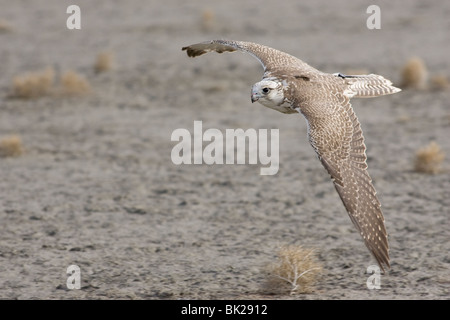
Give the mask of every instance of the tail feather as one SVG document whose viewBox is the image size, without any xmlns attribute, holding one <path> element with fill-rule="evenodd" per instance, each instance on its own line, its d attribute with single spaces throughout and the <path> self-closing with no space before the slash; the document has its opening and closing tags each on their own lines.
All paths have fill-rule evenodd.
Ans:
<svg viewBox="0 0 450 320">
<path fill-rule="evenodd" d="M 393 86 L 391 81 L 379 75 L 374 74 L 364 75 L 343 75 L 339 73 L 334 75 L 344 79 L 348 85 L 348 90 L 352 93 L 352 97 L 363 98 L 367 98 L 374 97 L 396 93 L 402 90 Z"/>
</svg>

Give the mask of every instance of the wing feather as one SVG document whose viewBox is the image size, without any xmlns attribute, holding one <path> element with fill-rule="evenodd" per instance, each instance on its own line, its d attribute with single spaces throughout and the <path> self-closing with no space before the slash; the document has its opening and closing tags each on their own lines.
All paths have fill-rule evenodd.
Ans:
<svg viewBox="0 0 450 320">
<path fill-rule="evenodd" d="M 402 90 L 393 86 L 390 80 L 386 79 L 382 76 L 374 74 L 364 75 L 345 75 L 338 73 L 333 75 L 338 77 L 343 78 L 349 87 L 348 88 L 353 94 L 354 97 L 361 98 L 367 98 L 374 97 L 396 93 Z"/>
<path fill-rule="evenodd" d="M 289 54 L 266 46 L 250 42 L 222 40 L 213 40 L 187 46 L 182 48 L 183 51 L 187 51 L 187 55 L 190 57 L 196 57 L 209 52 L 215 52 L 219 53 L 228 52 L 241 51 L 249 54 L 256 58 L 262 65 L 264 69 L 264 71 L 269 73 L 276 70 L 288 68 L 291 69 L 298 69 L 300 74 L 304 76 L 308 74 L 321 73 L 321 72 L 299 59 Z"/>
<path fill-rule="evenodd" d="M 378 199 L 370 176 L 367 170 L 366 158 L 366 148 L 360 124 L 347 98 L 336 110 L 334 114 L 326 121 L 322 121 L 322 125 L 310 125 L 310 141 L 317 153 L 321 162 L 330 175 L 337 191 L 354 225 L 362 237 L 366 246 L 375 258 L 383 271 L 386 265 L 389 269 L 389 250 L 387 234 L 381 209 L 381 205 Z M 330 104 L 338 105 L 338 100 L 332 100 Z M 340 141 L 331 141 L 335 139 Z"/>
</svg>

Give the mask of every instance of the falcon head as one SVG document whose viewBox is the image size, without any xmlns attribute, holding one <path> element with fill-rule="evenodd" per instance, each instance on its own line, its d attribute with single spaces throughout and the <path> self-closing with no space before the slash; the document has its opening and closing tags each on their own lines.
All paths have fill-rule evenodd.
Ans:
<svg viewBox="0 0 450 320">
<path fill-rule="evenodd" d="M 251 97 L 252 103 L 258 101 L 265 106 L 269 108 L 275 109 L 284 103 L 284 98 L 283 86 L 281 82 L 266 79 L 259 82 L 253 85 L 251 93 Z"/>
</svg>

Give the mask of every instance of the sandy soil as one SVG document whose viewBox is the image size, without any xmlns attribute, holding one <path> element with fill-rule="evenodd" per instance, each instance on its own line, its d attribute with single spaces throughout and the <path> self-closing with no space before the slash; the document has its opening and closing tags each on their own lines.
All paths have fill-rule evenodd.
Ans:
<svg viewBox="0 0 450 320">
<path fill-rule="evenodd" d="M 450 77 L 450 19 L 449 1 L 413 1 L 381 2 L 381 30 L 366 29 L 366 1 L 282 1 L 163 1 L 77 1 L 0 1 L 0 20 L 11 26 L 0 32 L 0 138 L 15 134 L 21 136 L 26 152 L 18 158 L 0 158 L 0 298 L 13 299 L 449 299 L 450 295 L 449 250 L 450 177 L 448 159 L 450 155 L 450 95 L 449 91 L 405 90 L 400 94 L 374 99 L 352 100 L 366 137 L 369 168 L 383 206 L 390 239 L 392 268 L 381 280 L 380 290 L 368 290 L 366 268 L 374 262 L 354 229 L 326 173 L 306 139 L 306 123 L 299 115 L 285 115 L 250 102 L 250 86 L 261 78 L 262 70 L 256 60 L 241 54 L 208 55 L 197 59 L 188 59 L 180 47 L 193 43 L 216 38 L 254 41 L 289 52 L 325 72 L 344 72 L 357 69 L 380 74 L 399 84 L 401 67 L 412 55 L 423 58 L 432 74 L 441 73 Z M 277 176 L 259 176 L 260 165 L 173 165 L 170 155 L 175 143 L 170 140 L 173 130 L 183 127 L 193 132 L 194 119 L 203 121 L 203 128 L 280 129 L 280 168 Z M 266 277 L 262 269 L 274 260 L 279 246 L 290 243 L 316 248 L 324 272 L 314 292 L 298 296 L 266 295 L 261 289 Z M 31 100 L 10 98 L 13 76 L 51 66 L 58 75 L 71 68 L 88 79 L 93 93 L 81 96 L 53 95 Z M 444 171 L 433 176 L 412 171 L 415 151 L 435 139 L 447 155 Z M 93 67 L 98 52 L 112 51 L 116 64 L 112 71 L 96 74 Z M 66 7 L 75 2 L 81 7 L 81 30 L 66 29 Z M 81 290 L 68 290 L 66 268 L 75 263 L 81 270 Z"/>
</svg>

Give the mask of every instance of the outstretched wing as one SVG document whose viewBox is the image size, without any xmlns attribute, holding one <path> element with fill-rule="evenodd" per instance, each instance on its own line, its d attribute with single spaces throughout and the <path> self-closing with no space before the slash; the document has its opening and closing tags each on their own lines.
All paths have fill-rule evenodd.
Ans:
<svg viewBox="0 0 450 320">
<path fill-rule="evenodd" d="M 344 75 L 340 73 L 333 74 L 343 79 L 348 86 L 348 90 L 351 92 L 353 97 L 362 98 L 367 98 L 374 97 L 396 93 L 402 90 L 393 86 L 390 80 L 386 79 L 382 76 L 374 74 L 364 75 Z"/>
<path fill-rule="evenodd" d="M 212 40 L 181 48 L 183 51 L 186 50 L 189 57 L 196 57 L 206 53 L 214 51 L 218 53 L 240 51 L 247 53 L 255 57 L 262 65 L 267 77 L 273 71 L 283 69 L 299 69 L 303 75 L 310 73 L 322 73 L 299 59 L 284 52 L 262 45 L 250 42 L 237 41 L 219 40 Z"/>
<path fill-rule="evenodd" d="M 331 176 L 337 191 L 354 225 L 364 240 L 365 244 L 373 255 L 384 272 L 384 266 L 390 267 L 388 239 L 380 203 L 368 172 L 367 168 L 364 139 L 360 124 L 349 102 L 349 98 L 342 95 L 334 95 L 325 102 L 323 100 L 320 104 L 327 104 L 327 116 L 323 118 L 307 118 L 309 126 L 309 139 L 323 165 Z M 310 107 L 314 106 L 314 102 L 310 102 Z"/>
</svg>

